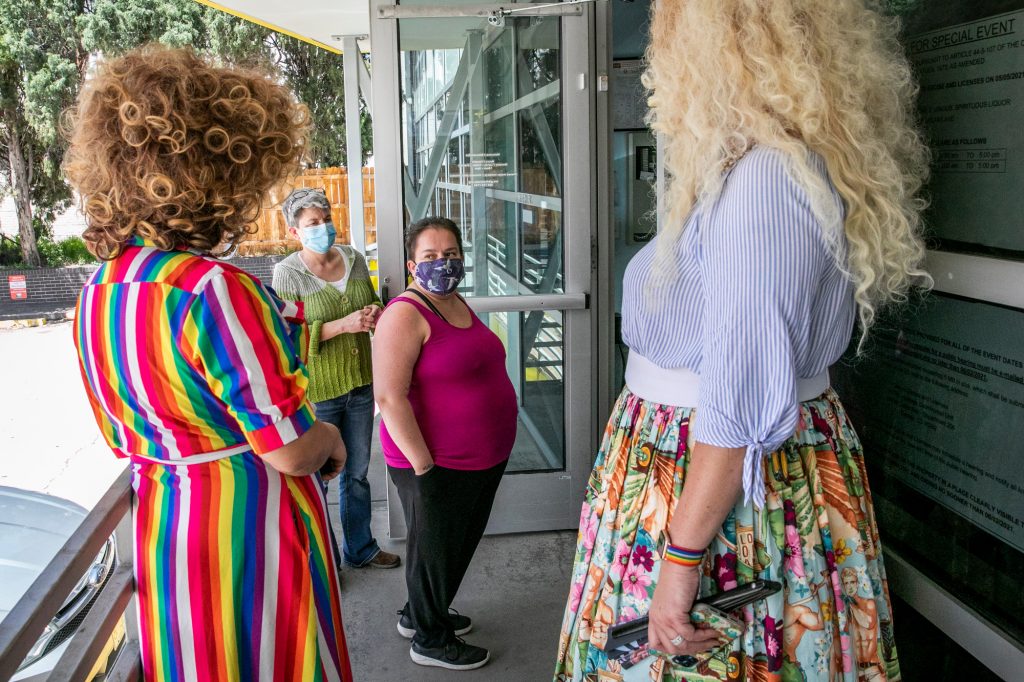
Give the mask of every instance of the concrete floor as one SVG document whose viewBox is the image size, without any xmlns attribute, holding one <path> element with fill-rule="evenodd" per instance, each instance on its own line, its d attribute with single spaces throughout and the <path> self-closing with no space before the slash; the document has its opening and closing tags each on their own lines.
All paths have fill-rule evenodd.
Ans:
<svg viewBox="0 0 1024 682">
<path fill-rule="evenodd" d="M 484 537 L 453 607 L 473 619 L 474 630 L 463 638 L 468 642 L 490 649 L 491 663 L 475 671 L 458 672 L 415 665 L 409 658 L 409 642 L 396 632 L 396 611 L 406 602 L 404 568 L 388 570 L 343 568 L 342 611 L 355 680 L 362 682 L 481 680 L 500 682 L 527 682 L 551 680 L 560 624 L 567 594 L 576 536 L 575 530 Z M 387 528 L 385 469 L 375 438 L 370 474 L 373 497 L 373 531 L 382 549 L 405 556 L 405 541 L 390 541 Z M 338 532 L 337 485 L 332 485 L 328 498 L 333 526 Z"/>
</svg>

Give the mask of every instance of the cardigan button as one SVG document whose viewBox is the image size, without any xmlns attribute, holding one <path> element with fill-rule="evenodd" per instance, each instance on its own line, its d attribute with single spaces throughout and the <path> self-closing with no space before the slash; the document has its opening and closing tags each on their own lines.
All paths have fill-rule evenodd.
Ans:
<svg viewBox="0 0 1024 682">
<path fill-rule="evenodd" d="M 352 348 L 351 350 L 351 354 L 354 356 L 359 354 L 359 352 L 358 348 Z"/>
<path fill-rule="evenodd" d="M 346 304 L 349 303 L 349 299 L 347 295 L 343 295 L 342 298 L 342 302 Z"/>
</svg>

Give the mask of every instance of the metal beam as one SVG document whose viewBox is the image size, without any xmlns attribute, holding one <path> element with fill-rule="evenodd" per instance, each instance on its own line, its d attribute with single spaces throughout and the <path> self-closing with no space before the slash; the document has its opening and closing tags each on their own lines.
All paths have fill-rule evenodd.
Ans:
<svg viewBox="0 0 1024 682">
<path fill-rule="evenodd" d="M 523 110 L 533 127 L 546 165 L 555 185 L 558 196 L 559 212 L 561 207 L 562 185 L 562 168 L 561 157 L 556 140 L 552 134 L 543 110 L 541 103 L 551 97 L 547 92 L 553 89 L 556 97 L 561 91 L 561 77 L 535 90 L 528 97 L 521 96 L 517 102 L 521 102 L 532 96 L 536 100 L 529 103 Z M 553 291 L 557 276 L 562 268 L 562 236 L 564 225 L 564 215 L 559 215 L 560 224 L 538 288 L 539 294 L 549 294 Z M 543 323 L 544 312 L 536 310 L 528 314 L 523 327 L 524 359 L 528 357 L 534 347 Z M 523 50 L 517 50 L 518 58 L 518 67 L 519 93 L 526 91 L 529 86 L 529 68 L 523 55 Z"/>
<path fill-rule="evenodd" d="M 556 235 L 552 250 L 539 287 L 539 294 L 550 294 L 553 290 L 556 277 L 560 269 L 562 258 L 563 229 L 561 227 Z M 528 314 L 523 330 L 524 342 L 527 350 L 523 357 L 527 357 L 535 345 L 543 322 L 544 312 L 539 310 L 534 310 Z"/>
<path fill-rule="evenodd" d="M 516 312 L 538 312 L 542 313 L 546 310 L 584 310 L 588 308 L 589 303 L 587 294 L 541 294 L 533 295 L 469 297 L 465 299 L 469 307 L 477 313 Z"/>
<path fill-rule="evenodd" d="M 126 644 L 124 649 L 119 654 L 111 670 L 109 670 L 104 678 L 104 682 L 136 682 L 141 679 L 141 662 L 139 646 L 137 641 L 133 644 L 130 642 Z M 132 610 L 133 606 L 128 609 Z"/>
<path fill-rule="evenodd" d="M 387 0 L 369 0 L 372 62 L 376 81 L 372 96 L 374 113 L 373 126 L 376 184 L 378 265 L 380 294 L 384 302 L 405 288 L 403 234 L 405 221 L 400 189 L 403 185 L 402 168 L 402 111 L 400 74 L 401 70 L 397 22 L 378 20 L 376 12 Z M 405 535 L 404 521 L 397 491 L 389 477 L 387 483 L 387 500 L 389 536 L 396 539 Z M 387 200 L 381 201 L 379 196 L 385 196 Z"/>
<path fill-rule="evenodd" d="M 529 118 L 538 136 L 538 140 L 547 166 L 555 184 L 556 190 L 560 198 L 562 194 L 562 174 L 561 155 L 558 149 L 556 140 L 550 129 L 543 111 L 540 105 L 535 104 L 527 108 L 525 113 Z"/>
<path fill-rule="evenodd" d="M 936 291 L 952 294 L 983 301 L 1024 309 L 1024 286 L 1020 286 L 1024 279 L 1024 263 L 1002 259 L 938 251 L 927 251 L 927 269 L 934 278 Z"/>
<path fill-rule="evenodd" d="M 473 296 L 482 297 L 488 295 L 488 273 L 491 267 L 488 258 L 487 241 L 488 231 L 486 205 L 486 190 L 481 184 L 472 184 L 470 197 L 471 233 L 474 266 L 473 285 Z M 470 118 L 470 130 L 463 160 L 471 164 L 476 155 L 484 152 L 483 126 L 471 124 L 479 112 L 483 112 L 486 86 L 484 82 L 484 69 L 477 67 L 469 77 L 468 91 Z M 474 54 L 482 55 L 484 36 L 482 31 L 471 31 L 467 38 L 467 50 Z"/>
<path fill-rule="evenodd" d="M 294 31 L 265 21 L 249 14 L 210 0 L 194 0 L 199 3 L 249 22 L 288 36 L 300 41 L 307 43 L 336 54 L 340 52 L 337 47 L 314 39 L 302 34 L 304 32 Z"/>
<path fill-rule="evenodd" d="M 371 118 L 373 117 L 373 107 L 372 103 L 373 99 L 372 84 L 372 80 L 365 61 L 360 53 L 358 61 L 358 78 L 359 88 L 362 94 L 364 103 Z"/>
<path fill-rule="evenodd" d="M 522 110 L 528 106 L 556 98 L 561 94 L 561 84 L 559 79 L 526 95 L 522 96 L 507 104 L 484 115 L 482 119 L 484 123 L 491 123 Z"/>
<path fill-rule="evenodd" d="M 357 42 L 357 36 L 346 36 L 342 38 L 343 48 L 344 102 L 345 114 L 347 170 L 348 174 L 348 203 L 350 235 L 352 245 L 356 251 L 365 256 L 365 234 L 362 177 L 362 153 L 359 102 L 359 65 L 362 61 Z"/>
<path fill-rule="evenodd" d="M 595 43 L 594 47 L 596 74 L 599 86 L 595 94 L 596 122 L 596 180 L 594 188 L 596 227 L 596 268 L 594 280 L 594 308 L 591 319 L 596 350 L 592 363 L 592 376 L 596 377 L 594 411 L 596 423 L 600 424 L 612 410 L 617 382 L 614 357 L 616 353 L 614 317 L 615 313 L 614 238 L 614 194 L 613 190 L 611 104 L 608 89 L 599 85 L 606 82 L 611 71 L 613 23 L 612 3 L 602 3 L 595 6 Z"/>
<path fill-rule="evenodd" d="M 376 18 L 383 19 L 432 18 L 445 18 L 476 17 L 484 19 L 494 16 L 581 16 L 583 12 L 582 4 L 595 0 L 567 0 L 569 1 L 546 4 L 538 4 L 533 7 L 523 4 L 508 5 L 494 4 L 464 5 L 435 5 L 415 6 L 395 5 L 379 6 L 376 11 Z"/>
</svg>

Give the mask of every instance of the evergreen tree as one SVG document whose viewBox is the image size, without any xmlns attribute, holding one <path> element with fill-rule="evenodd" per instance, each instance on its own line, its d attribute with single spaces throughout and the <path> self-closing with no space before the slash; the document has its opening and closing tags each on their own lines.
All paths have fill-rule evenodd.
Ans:
<svg viewBox="0 0 1024 682">
<path fill-rule="evenodd" d="M 58 130 L 60 115 L 74 100 L 89 59 L 74 28 L 77 18 L 88 9 L 86 0 L 4 0 L 0 5 L 0 153 L 4 157 L 0 169 L 0 194 L 12 193 L 15 202 L 22 258 L 27 265 L 40 266 L 40 255 L 36 244 L 37 228 L 50 224 L 54 216 L 69 205 L 71 194 L 59 168 L 66 144 Z"/>
<path fill-rule="evenodd" d="M 275 68 L 311 112 L 312 124 L 309 148 L 309 162 L 316 167 L 342 166 L 346 164 L 343 66 L 341 56 L 283 34 L 277 33 L 190 0 L 94 0 L 93 11 L 81 19 L 83 42 L 87 50 L 111 54 L 120 53 L 147 42 L 156 41 L 171 46 L 190 46 L 199 51 L 219 56 L 233 63 Z M 368 116 L 364 106 L 361 124 L 364 149 L 368 149 L 372 143 Z"/>
<path fill-rule="evenodd" d="M 153 40 L 172 47 L 190 46 L 202 53 L 218 56 L 230 63 L 276 69 L 311 111 L 313 127 L 309 147 L 309 163 L 321 167 L 346 164 L 343 68 L 341 56 L 189 0 L 0 0 L 0 196 L 10 192 L 15 200 L 23 262 L 29 265 L 41 265 L 36 237 L 46 234 L 55 215 L 69 207 L 72 194 L 59 168 L 67 143 L 58 130 L 62 113 L 73 104 L 93 54 L 116 55 Z M 368 114 L 361 114 L 364 149 L 369 149 L 371 142 Z"/>
</svg>

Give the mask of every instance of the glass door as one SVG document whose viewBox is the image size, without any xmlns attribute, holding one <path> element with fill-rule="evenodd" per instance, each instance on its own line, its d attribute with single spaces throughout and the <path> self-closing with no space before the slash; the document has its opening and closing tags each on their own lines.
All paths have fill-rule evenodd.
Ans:
<svg viewBox="0 0 1024 682">
<path fill-rule="evenodd" d="M 519 397 L 519 432 L 488 530 L 503 532 L 575 527 L 584 484 L 594 452 L 590 314 L 587 294 L 591 286 L 591 168 L 588 21 L 584 7 L 518 4 L 492 8 L 404 2 L 397 6 L 374 7 L 373 57 L 374 61 L 375 131 L 379 228 L 378 245 L 383 296 L 393 296 L 406 287 L 401 231 L 410 222 L 432 214 L 449 217 L 462 229 L 467 271 L 460 293 L 506 345 L 507 371 Z M 379 217 L 387 189 L 381 179 L 393 182 L 396 209 L 388 224 Z M 396 501 L 391 507 L 392 536 L 405 535 Z M 381 149 L 380 142 L 392 132 L 396 142 Z M 382 100 L 393 101 L 394 109 L 383 114 Z"/>
</svg>

